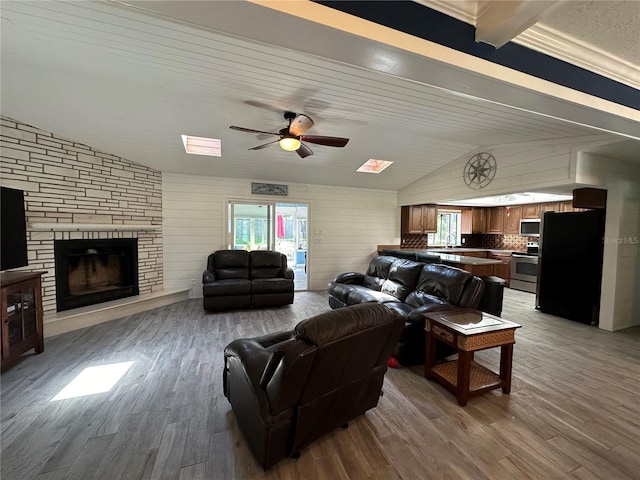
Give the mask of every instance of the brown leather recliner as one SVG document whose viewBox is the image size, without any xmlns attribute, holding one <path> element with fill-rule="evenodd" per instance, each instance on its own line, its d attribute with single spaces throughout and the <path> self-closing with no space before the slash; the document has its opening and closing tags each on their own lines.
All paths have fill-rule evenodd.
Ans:
<svg viewBox="0 0 640 480">
<path fill-rule="evenodd" d="M 287 257 L 280 252 L 270 251 L 219 250 L 209 255 L 207 262 L 207 268 L 203 273 L 203 304 L 205 310 L 221 310 L 226 309 L 290 305 L 294 300 L 294 272 L 287 264 Z"/>
<path fill-rule="evenodd" d="M 255 457 L 265 470 L 283 458 L 299 453 L 301 448 L 377 405 L 389 359 L 403 329 L 404 322 L 401 316 L 380 304 L 370 303 L 330 311 L 304 320 L 297 324 L 293 331 L 277 333 L 255 338 L 234 340 L 225 349 L 225 366 L 223 374 L 224 392 Z"/>
<path fill-rule="evenodd" d="M 366 273 L 348 272 L 340 274 L 328 287 L 330 307 L 338 309 L 350 305 L 375 302 L 382 303 L 388 308 L 397 312 L 405 319 L 405 328 L 393 355 L 404 365 L 424 364 L 425 352 L 424 313 L 455 308 L 477 308 L 484 291 L 484 283 L 482 279 L 464 270 L 443 264 L 418 262 L 389 256 L 377 256 L 371 261 Z M 453 350 L 439 342 L 436 357 L 440 359 L 452 354 Z"/>
</svg>

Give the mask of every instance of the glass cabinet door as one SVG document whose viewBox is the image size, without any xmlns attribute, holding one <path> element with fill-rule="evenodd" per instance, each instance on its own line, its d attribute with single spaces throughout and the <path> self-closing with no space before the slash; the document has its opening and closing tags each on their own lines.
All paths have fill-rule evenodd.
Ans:
<svg viewBox="0 0 640 480">
<path fill-rule="evenodd" d="M 24 337 L 22 326 L 22 307 L 23 309 L 22 295 L 20 291 L 12 292 L 7 294 L 7 314 L 6 321 L 9 345 L 15 344 L 21 341 Z"/>
<path fill-rule="evenodd" d="M 30 289 L 22 292 L 22 302 L 23 324 L 23 333 L 25 339 L 37 332 L 37 319 L 34 290 Z"/>
</svg>

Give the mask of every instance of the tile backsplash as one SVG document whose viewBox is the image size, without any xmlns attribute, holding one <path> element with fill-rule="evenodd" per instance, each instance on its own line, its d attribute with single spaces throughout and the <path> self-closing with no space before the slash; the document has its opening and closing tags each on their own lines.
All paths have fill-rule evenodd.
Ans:
<svg viewBox="0 0 640 480">
<path fill-rule="evenodd" d="M 462 235 L 462 246 L 466 248 L 481 248 L 501 250 L 525 251 L 527 241 L 531 241 L 531 238 L 515 234 L 506 235 L 494 234 L 474 234 L 472 235 Z M 402 237 L 402 248 L 423 249 L 430 248 L 427 242 L 428 236 L 420 234 L 409 234 Z"/>
<path fill-rule="evenodd" d="M 501 235 L 497 234 L 484 234 L 482 237 L 482 248 L 502 250 L 507 250 L 526 251 L 526 243 L 532 239 L 516 234 Z"/>
<path fill-rule="evenodd" d="M 402 242 L 401 247 L 404 248 L 419 249 L 423 249 L 428 248 L 428 235 L 420 234 L 407 234 L 402 237 Z"/>
</svg>

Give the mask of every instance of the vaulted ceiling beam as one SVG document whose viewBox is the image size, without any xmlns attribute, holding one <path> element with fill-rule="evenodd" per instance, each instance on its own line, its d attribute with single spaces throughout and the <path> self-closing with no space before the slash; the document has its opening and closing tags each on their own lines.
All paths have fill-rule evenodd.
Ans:
<svg viewBox="0 0 640 480">
<path fill-rule="evenodd" d="M 477 6 L 476 31 L 476 42 L 486 43 L 498 48 L 502 46 L 531 26 L 556 7 L 561 2 L 532 0 L 479 0 Z"/>
</svg>

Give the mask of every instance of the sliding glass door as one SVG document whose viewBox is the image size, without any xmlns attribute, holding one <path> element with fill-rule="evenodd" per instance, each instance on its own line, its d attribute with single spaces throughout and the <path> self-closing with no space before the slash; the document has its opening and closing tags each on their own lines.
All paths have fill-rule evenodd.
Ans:
<svg viewBox="0 0 640 480">
<path fill-rule="evenodd" d="M 288 204 L 271 202 L 255 203 L 240 201 L 228 201 L 228 217 L 227 248 L 239 250 L 273 250 L 281 252 L 287 256 L 288 265 L 294 269 L 296 281 L 296 290 L 307 290 L 307 268 L 308 260 L 307 256 L 308 206 L 303 204 Z"/>
</svg>

